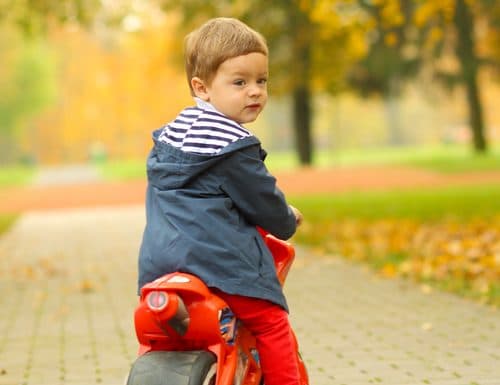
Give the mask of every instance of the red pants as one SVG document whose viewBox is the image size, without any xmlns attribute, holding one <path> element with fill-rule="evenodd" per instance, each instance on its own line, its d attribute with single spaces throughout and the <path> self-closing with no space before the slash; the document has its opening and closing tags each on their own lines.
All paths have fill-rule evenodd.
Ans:
<svg viewBox="0 0 500 385">
<path fill-rule="evenodd" d="M 299 385 L 300 383 L 296 349 L 291 327 L 288 318 L 287 312 L 277 305 L 269 301 L 248 297 L 228 294 L 218 291 L 217 293 L 230 307 L 236 316 L 252 333 L 255 337 L 265 384 L 268 385 Z"/>
</svg>

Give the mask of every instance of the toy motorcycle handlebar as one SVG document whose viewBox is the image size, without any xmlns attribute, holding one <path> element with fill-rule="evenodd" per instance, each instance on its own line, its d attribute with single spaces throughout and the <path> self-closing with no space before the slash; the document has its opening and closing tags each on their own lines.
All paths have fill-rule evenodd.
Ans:
<svg viewBox="0 0 500 385">
<path fill-rule="evenodd" d="M 293 246 L 287 241 L 281 240 L 259 227 L 257 227 L 258 232 L 259 232 L 270 251 L 273 257 L 275 265 L 277 275 L 281 285 L 283 286 L 287 276 L 295 257 L 295 250 Z"/>
</svg>

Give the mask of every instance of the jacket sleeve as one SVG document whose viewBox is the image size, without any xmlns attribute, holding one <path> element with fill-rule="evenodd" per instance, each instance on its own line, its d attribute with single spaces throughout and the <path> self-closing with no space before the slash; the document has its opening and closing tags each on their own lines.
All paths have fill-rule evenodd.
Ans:
<svg viewBox="0 0 500 385">
<path fill-rule="evenodd" d="M 261 157 L 260 145 L 254 145 L 232 153 L 225 161 L 221 171 L 223 178 L 222 189 L 232 200 L 234 204 L 247 220 L 254 225 L 259 226 L 273 235 L 281 239 L 288 239 L 296 232 L 296 219 L 283 194 L 276 184 L 276 180 L 268 171 Z"/>
</svg>

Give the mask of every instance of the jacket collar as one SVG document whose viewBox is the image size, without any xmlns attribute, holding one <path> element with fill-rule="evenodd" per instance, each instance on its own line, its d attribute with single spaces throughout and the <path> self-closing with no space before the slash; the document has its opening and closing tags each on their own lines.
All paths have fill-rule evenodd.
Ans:
<svg viewBox="0 0 500 385">
<path fill-rule="evenodd" d="M 202 98 L 194 97 L 197 107 L 203 110 L 206 110 L 216 112 L 219 114 L 224 115 L 219 111 L 210 103 L 201 99 Z"/>
</svg>

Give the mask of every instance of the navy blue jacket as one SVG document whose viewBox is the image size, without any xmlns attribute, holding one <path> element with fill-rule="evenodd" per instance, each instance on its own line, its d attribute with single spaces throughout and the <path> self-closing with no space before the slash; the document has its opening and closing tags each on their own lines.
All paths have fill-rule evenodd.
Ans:
<svg viewBox="0 0 500 385">
<path fill-rule="evenodd" d="M 217 288 L 227 293 L 266 299 L 288 309 L 285 298 L 275 272 L 272 256 L 256 229 L 257 225 L 281 239 L 287 239 L 293 235 L 296 229 L 296 220 L 281 191 L 277 188 L 275 179 L 267 170 L 264 164 L 265 152 L 255 136 L 249 136 L 231 143 L 215 155 L 204 155 L 186 152 L 158 140 L 159 130 L 153 134 L 154 146 L 147 160 L 148 183 L 146 201 L 146 223 L 139 258 L 139 287 L 167 273 L 178 271 L 194 274 L 204 281 L 209 287 Z"/>
</svg>

